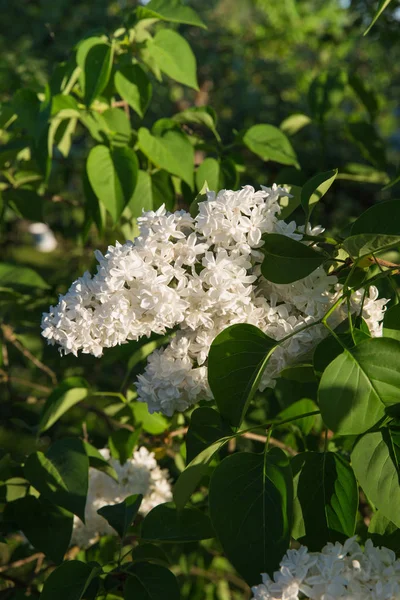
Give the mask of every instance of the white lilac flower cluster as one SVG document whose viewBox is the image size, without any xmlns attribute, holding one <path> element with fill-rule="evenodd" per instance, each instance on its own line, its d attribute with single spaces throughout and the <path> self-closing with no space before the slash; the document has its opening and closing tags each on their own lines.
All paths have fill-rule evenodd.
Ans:
<svg viewBox="0 0 400 600">
<path fill-rule="evenodd" d="M 398 600 L 400 596 L 400 561 L 391 549 L 375 547 L 370 539 L 366 541 L 365 548 L 361 548 L 354 538 L 350 538 L 342 545 L 338 542 L 334 545 L 329 543 L 319 552 L 308 552 L 307 547 L 302 546 L 297 550 L 289 550 L 281 562 L 281 569 L 274 573 L 273 581 L 266 573 L 262 575 L 263 583 L 252 588 L 253 600 L 296 600 L 300 599 L 315 600 Z"/>
<path fill-rule="evenodd" d="M 115 470 L 118 476 L 118 482 L 103 472 L 93 468 L 89 468 L 89 484 L 85 512 L 85 524 L 75 515 L 71 543 L 83 548 L 87 547 L 94 543 L 100 535 L 117 535 L 115 531 L 97 511 L 104 506 L 119 504 L 131 494 L 143 494 L 143 499 L 139 510 L 139 514 L 145 515 L 156 506 L 172 500 L 172 495 L 168 472 L 159 467 L 153 453 L 149 452 L 145 447 L 141 447 L 133 453 L 133 457 L 121 465 L 119 461 L 110 457 L 110 453 L 107 448 L 99 451 Z"/>
<path fill-rule="evenodd" d="M 176 411 L 183 411 L 200 399 L 212 398 L 207 379 L 207 356 L 213 338 L 229 325 L 247 322 L 258 327 L 272 338 L 278 340 L 319 319 L 338 296 L 340 289 L 336 277 L 326 274 L 322 266 L 304 279 L 288 285 L 274 285 L 261 276 L 263 234 L 275 232 L 302 241 L 304 229 L 293 221 L 288 223 L 278 218 L 280 212 L 279 197 L 289 195 L 286 190 L 275 185 L 258 191 L 247 185 L 239 191 L 222 190 L 218 193 L 208 192 L 206 201 L 199 203 L 199 214 L 194 218 L 186 211 L 167 213 L 163 206 L 155 212 L 146 212 L 138 219 L 140 234 L 135 240 L 109 247 L 105 257 L 97 250 L 98 269 L 94 277 L 86 272 L 42 319 L 43 334 L 51 344 L 59 343 L 65 353 L 85 352 L 100 356 L 105 348 L 155 334 L 163 334 L 178 326 L 176 334 L 167 347 L 153 351 L 144 373 L 138 377 L 137 388 L 139 400 L 147 402 L 150 412 L 160 411 L 169 416 Z M 314 346 L 326 333 L 321 325 L 300 332 L 279 346 L 272 356 L 262 378 L 260 389 L 274 386 L 274 380 L 282 369 Z M 363 301 L 363 291 L 356 292 L 352 299 L 352 310 L 361 309 L 373 336 L 380 335 L 385 299 L 377 300 L 377 288 L 370 288 L 369 296 Z M 322 228 L 309 229 L 308 234 L 321 234 Z M 345 313 L 337 311 L 335 318 L 337 322 L 344 318 Z"/>
</svg>

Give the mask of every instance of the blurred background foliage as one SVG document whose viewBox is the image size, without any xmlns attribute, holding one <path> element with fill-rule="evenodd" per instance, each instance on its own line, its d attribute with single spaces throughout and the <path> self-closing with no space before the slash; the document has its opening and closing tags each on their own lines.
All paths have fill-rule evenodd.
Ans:
<svg viewBox="0 0 400 600">
<path fill-rule="evenodd" d="M 184 465 L 183 436 L 168 434 L 186 424 L 182 415 L 171 420 L 140 414 L 130 405 L 123 405 L 114 394 L 127 394 L 148 353 L 160 342 L 156 338 L 108 350 L 100 361 L 88 355 L 60 357 L 40 336 L 40 315 L 87 269 L 93 269 L 93 250 L 135 235 L 134 214 L 112 221 L 97 204 L 88 211 L 91 195 L 84 183 L 85 162 L 96 138 L 78 121 L 74 135 L 67 137 L 68 152 L 59 147 L 52 157 L 51 171 L 46 178 L 21 141 L 32 123 L 38 123 L 38 96 L 45 107 L 46 85 L 57 86 L 57 63 L 71 61 L 72 50 L 82 38 L 111 34 L 130 20 L 137 3 L 131 0 L 19 0 L 13 3 L 1 0 L 0 49 L 0 149 L 1 189 L 4 199 L 0 229 L 1 260 L 17 270 L 0 270 L 0 310 L 2 322 L 0 352 L 0 446 L 14 458 L 48 447 L 52 440 L 65 435 L 86 436 L 97 448 L 106 445 L 116 421 L 135 426 L 146 419 L 142 441 L 155 450 L 157 457 L 175 478 Z M 396 196 L 400 157 L 400 80 L 399 7 L 392 1 L 366 37 L 362 35 L 377 11 L 376 0 L 191 0 L 191 4 L 208 29 L 181 24 L 168 24 L 188 41 L 197 59 L 198 91 L 165 76 L 159 82 L 156 68 L 150 76 L 154 96 L 142 121 L 133 110 L 126 110 L 132 132 L 194 107 L 212 107 L 218 118 L 218 132 L 222 139 L 218 150 L 211 131 L 198 133 L 195 125 L 184 129 L 194 147 L 196 172 L 206 156 L 226 160 L 225 185 L 232 186 L 282 183 L 300 186 L 316 172 L 339 168 L 336 183 L 316 209 L 314 220 L 337 233 L 371 204 Z M 181 578 L 183 599 L 248 598 L 248 590 L 214 544 L 205 543 L 174 546 L 175 573 Z M 46 398 L 60 382 L 75 377 L 83 377 L 89 390 L 84 403 L 78 404 L 38 440 L 35 428 Z M 264 160 L 243 143 L 243 133 L 260 122 L 280 128 L 297 154 L 299 166 Z M 256 401 L 249 417 L 251 424 L 261 422 L 285 408 L 285 397 L 294 401 L 315 396 L 316 383 L 281 379 L 268 404 Z M 172 206 L 187 207 L 201 187 L 199 176 L 193 189 L 164 171 L 156 185 L 153 181 L 153 195 Z M 46 221 L 55 234 L 57 245 L 51 252 L 41 253 L 28 228 L 32 221 Z M 28 556 L 26 546 L 17 541 L 12 547 L 0 545 L 2 564 Z M 302 448 L 302 432 L 281 431 L 281 443 Z M 17 574 L 22 582 L 32 581 L 32 569 L 27 566 Z M 3 501 L 12 499 L 13 487 L 3 485 Z M 241 440 L 241 445 L 256 446 L 258 441 Z M 154 32 L 166 24 L 155 23 Z M 93 553 L 105 551 L 101 544 Z M 140 154 L 142 168 L 147 158 Z"/>
</svg>

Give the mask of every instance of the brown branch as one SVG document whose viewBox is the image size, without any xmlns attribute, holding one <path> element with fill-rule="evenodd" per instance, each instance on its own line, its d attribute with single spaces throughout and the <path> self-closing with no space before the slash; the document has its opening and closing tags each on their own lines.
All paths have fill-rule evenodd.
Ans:
<svg viewBox="0 0 400 600">
<path fill-rule="evenodd" d="M 44 553 L 38 552 L 27 557 L 13 562 L 6 565 L 0 567 L 0 573 L 3 573 L 11 569 L 18 568 L 35 560 L 43 560 L 44 556 L 46 555 L 42 554 Z"/>
<path fill-rule="evenodd" d="M 22 344 L 17 338 L 13 331 L 11 327 L 7 325 L 1 325 L 4 337 L 8 341 L 38 368 L 47 374 L 51 379 L 53 384 L 56 385 L 57 383 L 57 378 L 55 373 L 48 367 L 38 359 L 26 348 Z"/>
<path fill-rule="evenodd" d="M 122 100 L 123 101 L 116 101 L 112 102 L 112 107 L 120 107 L 124 108 L 124 110 L 129 120 L 130 118 L 129 106 L 127 102 Z"/>
<path fill-rule="evenodd" d="M 120 422 L 113 418 L 108 416 L 104 411 L 95 406 L 86 404 L 87 403 L 81 403 L 80 406 L 85 409 L 95 414 L 104 420 L 109 428 L 112 430 L 117 429 L 126 429 L 134 433 L 135 428 L 131 425 Z"/>
<path fill-rule="evenodd" d="M 243 600 L 247 600 L 250 596 L 250 588 L 243 580 L 236 576 L 230 573 L 224 571 L 223 573 L 219 574 L 215 572 L 206 570 L 195 566 L 192 566 L 189 571 L 189 574 L 199 577 L 203 577 L 212 581 L 217 582 L 221 580 L 225 580 L 234 585 L 238 588 L 244 591 L 246 595 Z"/>
<path fill-rule="evenodd" d="M 400 266 L 399 264 L 388 261 L 372 256 L 373 257 L 368 257 L 368 259 L 371 263 L 375 263 L 379 266 L 381 266 L 389 268 L 396 268 L 400 270 Z"/>
</svg>

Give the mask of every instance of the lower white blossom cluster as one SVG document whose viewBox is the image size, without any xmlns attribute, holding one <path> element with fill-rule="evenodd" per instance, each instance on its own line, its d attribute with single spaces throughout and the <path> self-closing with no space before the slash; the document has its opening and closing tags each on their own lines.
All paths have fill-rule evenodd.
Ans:
<svg viewBox="0 0 400 600">
<path fill-rule="evenodd" d="M 42 317 L 43 334 L 51 344 L 59 344 L 65 353 L 83 352 L 101 356 L 103 349 L 153 334 L 163 334 L 179 326 L 175 336 L 167 347 L 153 351 L 144 373 L 138 377 L 137 388 L 139 400 L 147 402 L 150 412 L 160 411 L 169 416 L 175 412 L 184 410 L 199 400 L 212 397 L 207 380 L 207 356 L 213 338 L 229 325 L 247 322 L 258 327 L 272 338 L 278 340 L 321 318 L 338 296 L 340 287 L 335 276 L 328 275 L 322 267 L 303 279 L 292 284 L 278 285 L 268 282 L 261 274 L 263 233 L 278 233 L 302 241 L 304 228 L 279 219 L 279 197 L 289 195 L 286 190 L 275 185 L 258 191 L 248 185 L 238 191 L 207 192 L 207 201 L 198 204 L 199 214 L 194 218 L 186 211 L 167 213 L 164 207 L 145 213 L 138 219 L 140 234 L 135 240 L 109 247 L 105 256 L 95 251 L 99 264 L 94 277 L 87 273 L 72 284 L 68 292 Z M 321 325 L 300 332 L 278 347 L 265 370 L 260 386 L 261 390 L 272 386 L 280 371 L 313 347 L 327 333 Z M 361 311 L 373 335 L 380 335 L 385 299 L 378 300 L 376 288 L 371 287 L 368 298 L 363 299 L 363 291 L 356 292 L 352 299 L 352 310 Z M 336 324 L 346 317 L 343 309 L 335 314 Z M 307 229 L 307 234 L 321 234 L 321 228 Z"/>
<path fill-rule="evenodd" d="M 133 457 L 121 465 L 119 461 L 110 457 L 110 453 L 107 448 L 99 451 L 115 470 L 118 476 L 118 482 L 103 472 L 93 468 L 89 468 L 89 484 L 85 512 L 85 524 L 75 515 L 71 543 L 80 547 L 85 548 L 95 543 L 100 535 L 117 535 L 117 533 L 97 511 L 104 506 L 119 504 L 127 497 L 134 494 L 143 494 L 143 499 L 139 510 L 139 514 L 145 515 L 156 506 L 172 500 L 172 492 L 167 470 L 160 469 L 154 456 L 143 446 L 133 453 Z"/>
<path fill-rule="evenodd" d="M 329 543 L 319 552 L 309 552 L 304 545 L 297 550 L 289 550 L 281 562 L 281 569 L 274 573 L 273 581 L 266 573 L 262 575 L 263 583 L 252 588 L 253 600 L 296 600 L 300 599 L 315 600 L 398 600 L 400 596 L 400 562 L 393 551 L 383 547 L 375 547 L 369 538 L 363 550 L 353 537 L 349 539 L 342 545 L 338 542 L 334 545 Z"/>
</svg>

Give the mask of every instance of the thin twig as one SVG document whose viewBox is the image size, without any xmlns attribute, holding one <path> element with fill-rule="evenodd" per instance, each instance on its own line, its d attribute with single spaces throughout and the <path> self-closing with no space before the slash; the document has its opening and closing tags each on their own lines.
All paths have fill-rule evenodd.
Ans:
<svg viewBox="0 0 400 600">
<path fill-rule="evenodd" d="M 10 376 L 2 369 L 0 369 L 0 378 L 1 376 L 0 382 L 9 380 L 12 382 L 35 389 L 44 393 L 50 394 L 51 390 L 49 387 L 34 383 L 28 380 L 17 378 L 19 377 Z"/>
<path fill-rule="evenodd" d="M 0 573 L 3 573 L 11 569 L 18 568 L 35 560 L 43 560 L 44 556 L 45 556 L 43 553 L 39 552 L 34 554 L 33 554 L 25 558 L 21 559 L 0 567 Z"/>
<path fill-rule="evenodd" d="M 51 379 L 53 384 L 56 385 L 57 383 L 57 378 L 55 373 L 48 367 L 38 359 L 26 348 L 22 344 L 17 338 L 13 331 L 11 327 L 3 324 L 1 326 L 5 339 L 8 341 L 38 368 L 47 374 Z"/>
<path fill-rule="evenodd" d="M 236 576 L 230 573 L 224 571 L 223 573 L 219 574 L 215 572 L 202 569 L 193 565 L 189 570 L 189 574 L 199 577 L 203 577 L 212 581 L 217 582 L 221 580 L 225 580 L 234 585 L 238 588 L 244 591 L 246 594 L 245 599 L 250 598 L 250 588 L 243 580 Z"/>
</svg>

